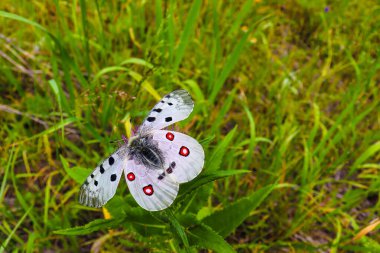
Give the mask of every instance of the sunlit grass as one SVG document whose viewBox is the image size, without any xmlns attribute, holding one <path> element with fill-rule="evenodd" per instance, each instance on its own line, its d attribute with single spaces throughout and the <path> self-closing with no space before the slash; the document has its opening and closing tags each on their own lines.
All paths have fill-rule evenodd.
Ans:
<svg viewBox="0 0 380 253">
<path fill-rule="evenodd" d="M 293 1 L 281 4 L 264 1 L 153 1 L 107 2 L 81 0 L 72 2 L 30 1 L 1 1 L 0 6 L 0 92 L 1 146 L 0 179 L 0 252 L 18 249 L 29 252 L 48 250 L 69 252 L 104 249 L 110 251 L 196 251 L 201 248 L 222 252 L 231 251 L 283 251 L 380 252 L 378 227 L 380 150 L 379 92 L 379 49 L 380 7 L 376 1 L 343 1 L 328 5 L 323 1 Z M 131 122 L 132 127 L 137 127 L 160 96 L 178 88 L 188 89 L 194 99 L 195 107 L 189 119 L 178 124 L 178 128 L 199 140 L 206 151 L 206 166 L 198 179 L 181 187 L 178 199 L 170 209 L 156 213 L 149 213 L 140 208 L 129 194 L 125 183 L 121 182 L 116 195 L 106 206 L 112 219 L 104 219 L 104 211 L 78 205 L 77 195 L 81 182 L 96 165 L 118 147 L 110 141 L 119 139 Z"/>
</svg>

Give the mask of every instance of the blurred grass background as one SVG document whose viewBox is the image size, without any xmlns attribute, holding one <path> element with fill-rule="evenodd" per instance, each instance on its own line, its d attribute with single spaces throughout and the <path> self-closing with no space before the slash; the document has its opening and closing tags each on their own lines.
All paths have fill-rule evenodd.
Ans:
<svg viewBox="0 0 380 253">
<path fill-rule="evenodd" d="M 199 1 L 83 1 L 15 1 L 3 0 L 0 4 L 0 117 L 1 121 L 0 134 L 0 251 L 12 252 L 143 251 L 172 251 L 208 249 L 220 252 L 224 249 L 192 242 L 190 222 L 179 215 L 192 215 L 215 230 L 214 238 L 224 239 L 230 246 L 229 250 L 243 252 L 380 252 L 379 220 L 380 160 L 379 74 L 380 62 L 380 4 L 376 1 L 259 1 Z M 206 165 L 203 171 L 246 170 L 251 172 L 230 176 L 202 186 L 173 209 L 179 222 L 170 224 L 176 232 L 161 224 L 151 227 L 164 229 L 155 236 L 132 227 L 99 228 L 85 235 L 70 236 L 53 232 L 61 229 L 79 226 L 104 217 L 103 211 L 79 206 L 77 199 L 81 179 L 118 146 L 109 142 L 120 138 L 130 124 L 137 126 L 161 96 L 177 88 L 188 89 L 197 105 L 189 119 L 179 124 L 180 130 L 200 140 L 206 151 Z M 271 186 L 273 191 L 248 209 L 234 211 L 247 213 L 240 222 L 229 225 L 229 219 L 223 220 L 231 231 L 225 231 L 216 225 L 214 214 L 229 207 L 243 198 Z M 131 200 L 125 183 L 121 182 L 115 198 L 123 203 Z M 115 218 L 120 207 L 115 199 L 108 209 Z M 159 216 L 143 213 L 154 220 Z"/>
</svg>

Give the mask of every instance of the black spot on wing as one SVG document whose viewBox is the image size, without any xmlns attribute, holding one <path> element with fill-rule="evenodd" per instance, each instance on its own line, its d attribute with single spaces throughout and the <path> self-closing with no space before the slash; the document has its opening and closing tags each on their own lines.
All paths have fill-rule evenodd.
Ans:
<svg viewBox="0 0 380 253">
<path fill-rule="evenodd" d="M 168 105 L 170 106 L 174 105 L 173 104 L 169 102 Z"/>
<path fill-rule="evenodd" d="M 94 176 L 95 175 L 91 174 L 91 178 L 94 178 Z"/>
<path fill-rule="evenodd" d="M 154 117 L 148 117 L 147 120 L 148 122 L 152 122 L 156 120 L 156 118 Z"/>
<path fill-rule="evenodd" d="M 110 166 L 112 166 L 113 165 L 115 161 L 113 157 L 111 157 L 113 156 L 109 157 L 108 161 Z"/>
<path fill-rule="evenodd" d="M 110 178 L 110 180 L 113 181 L 111 182 L 116 181 L 117 177 L 117 175 L 116 174 L 112 174 Z"/>
<path fill-rule="evenodd" d="M 100 165 L 100 172 L 102 175 L 105 171 L 104 167 L 102 166 L 104 165 Z"/>
<path fill-rule="evenodd" d="M 167 117 L 166 116 L 165 121 L 168 122 L 172 121 L 172 117 Z"/>
<path fill-rule="evenodd" d="M 158 109 L 154 109 L 152 110 L 159 113 L 163 110 L 161 108 L 156 108 Z"/>
<path fill-rule="evenodd" d="M 98 185 L 98 181 L 95 180 L 94 183 L 95 187 L 96 186 Z"/>
</svg>

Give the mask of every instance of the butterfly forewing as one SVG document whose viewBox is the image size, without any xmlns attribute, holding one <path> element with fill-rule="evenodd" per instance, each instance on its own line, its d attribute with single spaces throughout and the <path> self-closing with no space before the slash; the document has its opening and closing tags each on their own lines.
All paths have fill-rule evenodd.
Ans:
<svg viewBox="0 0 380 253">
<path fill-rule="evenodd" d="M 173 175 L 176 182 L 181 183 L 187 182 L 191 180 L 197 176 L 201 171 L 203 167 L 204 163 L 204 159 L 205 155 L 202 146 L 193 138 L 187 135 L 177 132 L 173 131 L 159 130 L 152 130 L 153 140 L 157 141 L 160 150 L 163 152 L 165 160 L 165 175 Z"/>
<path fill-rule="evenodd" d="M 109 157 L 102 162 L 87 178 L 85 182 L 81 187 L 80 192 L 79 202 L 84 205 L 92 207 L 100 207 L 106 204 L 108 200 L 112 198 L 116 192 L 122 173 L 124 167 L 124 163 L 125 151 L 121 148 Z"/>
<path fill-rule="evenodd" d="M 130 192 L 138 204 L 145 209 L 149 211 L 156 211 L 164 209 L 171 205 L 176 197 L 179 189 L 179 185 L 170 177 L 166 177 L 161 180 L 158 179 L 163 171 L 159 170 L 148 169 L 142 164 L 138 164 L 133 159 L 126 162 L 126 166 L 124 172 L 125 176 L 128 186 Z"/>
<path fill-rule="evenodd" d="M 176 90 L 163 97 L 153 108 L 145 119 L 139 130 L 140 132 L 144 132 L 155 129 L 161 129 L 166 127 L 176 122 L 186 119 L 193 110 L 194 104 L 189 93 L 184 90 Z"/>
</svg>

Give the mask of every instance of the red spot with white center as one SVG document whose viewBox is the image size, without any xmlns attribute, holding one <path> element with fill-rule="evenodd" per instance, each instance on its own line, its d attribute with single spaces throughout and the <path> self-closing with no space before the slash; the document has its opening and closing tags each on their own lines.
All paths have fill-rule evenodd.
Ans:
<svg viewBox="0 0 380 253">
<path fill-rule="evenodd" d="M 170 132 L 169 131 L 166 135 L 166 138 L 171 141 L 175 140 L 174 139 L 174 134 Z"/>
<path fill-rule="evenodd" d="M 135 179 L 135 174 L 131 172 L 127 174 L 127 179 L 130 181 L 134 181 Z"/>
<path fill-rule="evenodd" d="M 183 146 L 180 148 L 179 154 L 182 156 L 183 156 L 187 157 L 190 153 L 189 149 L 187 147 Z"/>
<path fill-rule="evenodd" d="M 149 196 L 151 196 L 154 192 L 153 188 L 151 184 L 148 185 L 144 187 L 143 188 L 144 193 Z"/>
</svg>

